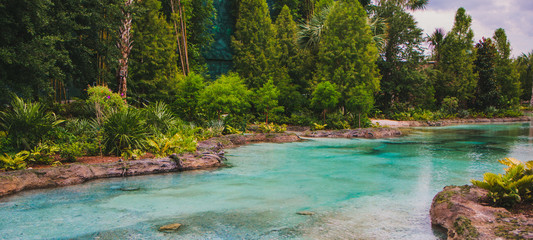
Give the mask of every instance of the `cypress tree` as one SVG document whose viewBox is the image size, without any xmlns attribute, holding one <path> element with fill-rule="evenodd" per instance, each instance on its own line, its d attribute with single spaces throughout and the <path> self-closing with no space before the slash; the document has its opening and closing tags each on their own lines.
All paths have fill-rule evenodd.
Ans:
<svg viewBox="0 0 533 240">
<path fill-rule="evenodd" d="M 134 45 L 131 55 L 131 88 L 132 92 L 143 101 L 149 101 L 161 99 L 168 99 L 177 83 L 177 77 L 178 73 L 177 62 L 178 57 L 176 51 L 177 47 L 172 27 L 165 19 L 161 12 L 161 3 L 157 0 L 142 0 L 138 5 L 142 11 L 134 21 L 133 28 L 133 39 Z"/>
<path fill-rule="evenodd" d="M 366 114 L 366 112 L 360 112 L 361 108 L 350 103 L 360 102 L 357 99 L 361 97 L 367 98 L 369 95 L 373 103 L 373 93 L 379 90 L 379 80 L 380 78 L 376 64 L 378 56 L 378 51 L 372 38 L 372 34 L 368 25 L 366 13 L 359 2 L 355 0 L 340 0 L 335 3 L 326 21 L 326 26 L 320 43 L 319 48 L 316 78 L 317 82 L 329 81 L 337 85 L 341 96 L 340 105 L 350 112 L 360 114 Z M 368 94 L 358 94 L 365 90 Z"/>
<path fill-rule="evenodd" d="M 275 29 L 271 21 L 269 12 L 266 0 L 241 0 L 239 6 L 239 13 L 237 18 L 235 34 L 232 38 L 232 45 L 235 51 L 234 62 L 236 72 L 242 77 L 249 88 L 256 89 L 264 85 L 277 69 L 278 64 L 276 63 L 277 53 L 277 45 Z"/>
</svg>

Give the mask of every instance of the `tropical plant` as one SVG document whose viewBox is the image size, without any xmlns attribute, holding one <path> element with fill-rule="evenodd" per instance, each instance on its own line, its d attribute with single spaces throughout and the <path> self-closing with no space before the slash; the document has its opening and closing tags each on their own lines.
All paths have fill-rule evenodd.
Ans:
<svg viewBox="0 0 533 240">
<path fill-rule="evenodd" d="M 327 124 L 323 124 L 313 123 L 312 129 L 315 130 L 324 130 L 327 126 Z"/>
<path fill-rule="evenodd" d="M 141 111 L 134 108 L 126 108 L 128 109 L 117 111 L 113 111 L 107 116 L 105 121 L 102 126 L 104 131 L 103 144 L 108 152 L 113 152 L 118 155 L 126 149 L 144 149 L 146 138 L 150 136 L 149 131 L 142 116 Z"/>
<path fill-rule="evenodd" d="M 147 143 L 150 149 L 155 155 L 156 157 L 160 157 L 167 156 L 173 153 L 179 154 L 185 152 L 194 152 L 196 149 L 196 141 L 194 136 L 187 136 L 185 137 L 179 134 L 174 134 L 173 136 L 169 137 L 162 135 L 148 140 Z"/>
<path fill-rule="evenodd" d="M 177 119 L 171 111 L 166 103 L 158 101 L 153 104 L 151 104 L 144 109 L 144 118 L 146 119 L 146 123 L 149 127 L 155 133 L 165 133 L 172 128 L 178 123 Z"/>
<path fill-rule="evenodd" d="M 533 161 L 531 161 L 524 163 L 512 158 L 504 158 L 506 159 L 499 160 L 499 162 L 508 166 L 505 170 L 505 174 L 484 173 L 484 181 L 471 180 L 471 182 L 476 186 L 488 190 L 489 192 L 487 196 L 492 203 L 498 206 L 511 207 L 518 203 L 533 200 L 533 175 L 531 175 L 531 168 L 533 165 Z"/>
<path fill-rule="evenodd" d="M 74 142 L 70 144 L 64 144 L 60 145 L 60 147 L 59 154 L 62 160 L 69 162 L 74 162 L 76 161 L 78 157 L 82 156 L 84 153 L 84 144 L 79 142 Z"/>
<path fill-rule="evenodd" d="M 121 156 L 124 160 L 128 160 L 130 159 L 134 160 L 138 160 L 147 153 L 140 149 L 132 149 L 134 150 L 128 149 L 126 149 L 122 151 Z"/>
<path fill-rule="evenodd" d="M 27 167 L 27 163 L 25 161 L 28 157 L 30 152 L 26 151 L 22 151 L 12 156 L 11 156 L 6 153 L 4 153 L 4 157 L 0 155 L 0 169 L 9 170 L 15 170 L 24 169 Z"/>
<path fill-rule="evenodd" d="M 29 151 L 29 156 L 27 157 L 27 161 L 31 163 L 38 164 L 47 164 L 45 165 L 51 164 L 54 160 L 55 155 L 61 150 L 58 146 L 44 143 L 45 144 L 39 144 Z"/>
<path fill-rule="evenodd" d="M 24 149 L 28 150 L 46 138 L 46 137 L 54 127 L 64 121 L 60 120 L 57 120 L 54 114 L 47 112 L 44 106 L 39 103 L 25 102 L 22 98 L 15 97 L 11 104 L 11 109 L 4 112 L 0 112 L 0 127 L 7 132 L 7 136 L 11 139 L 18 149 Z"/>
<path fill-rule="evenodd" d="M 287 125 L 283 124 L 284 125 L 279 125 L 272 123 L 268 124 L 264 123 L 260 123 L 258 127 L 258 132 L 265 133 L 282 133 L 286 131 L 287 127 Z"/>
</svg>

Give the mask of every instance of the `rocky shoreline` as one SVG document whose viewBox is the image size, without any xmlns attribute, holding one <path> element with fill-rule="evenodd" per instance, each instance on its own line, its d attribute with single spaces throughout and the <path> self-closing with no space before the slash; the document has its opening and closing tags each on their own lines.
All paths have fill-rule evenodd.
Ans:
<svg viewBox="0 0 533 240">
<path fill-rule="evenodd" d="M 533 216 L 522 213 L 512 213 L 504 208 L 494 207 L 490 206 L 483 201 L 487 195 L 487 191 L 483 189 L 469 185 L 463 186 L 447 186 L 434 197 L 430 211 L 431 221 L 434 226 L 445 228 L 449 240 L 458 239 L 533 239 Z"/>
<path fill-rule="evenodd" d="M 235 135 L 230 135 L 213 138 L 199 143 L 197 152 L 178 155 L 172 155 L 166 158 L 137 160 L 108 163 L 92 164 L 85 164 L 75 163 L 61 166 L 39 169 L 29 169 L 4 172 L 0 172 L 0 197 L 5 196 L 26 190 L 56 187 L 78 184 L 95 179 L 143 175 L 152 174 L 211 168 L 223 166 L 224 154 L 223 148 L 231 148 L 250 143 L 265 142 L 281 143 L 299 141 L 300 139 L 297 135 L 284 133 L 271 134 Z"/>
<path fill-rule="evenodd" d="M 362 129 L 328 130 L 310 131 L 307 131 L 300 135 L 304 137 L 319 138 L 371 138 L 369 139 L 383 138 L 398 137 L 402 135 L 402 133 L 400 130 L 393 128 L 366 128 Z"/>
<path fill-rule="evenodd" d="M 373 124 L 379 124 L 380 126 L 387 127 L 395 128 L 402 127 L 420 127 L 439 126 L 443 126 L 465 124 L 483 124 L 498 123 L 521 122 L 527 122 L 533 120 L 531 117 L 525 116 L 520 117 L 510 118 L 484 118 L 462 119 L 450 119 L 435 121 L 400 121 L 381 119 L 373 119 L 371 120 Z"/>
</svg>

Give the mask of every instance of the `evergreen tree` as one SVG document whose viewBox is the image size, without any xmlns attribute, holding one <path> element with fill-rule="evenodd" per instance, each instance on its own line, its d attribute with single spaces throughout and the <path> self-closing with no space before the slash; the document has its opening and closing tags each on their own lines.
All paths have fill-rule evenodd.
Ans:
<svg viewBox="0 0 533 240">
<path fill-rule="evenodd" d="M 524 53 L 518 57 L 514 63 L 515 68 L 519 74 L 520 84 L 522 93 L 520 98 L 522 101 L 526 101 L 530 102 L 530 105 L 533 106 L 533 52 L 528 53 Z"/>
<path fill-rule="evenodd" d="M 475 71 L 478 75 L 477 88 L 476 92 L 475 105 L 478 109 L 483 110 L 489 107 L 500 107 L 501 103 L 501 92 L 495 77 L 495 72 L 494 68 L 496 64 L 497 51 L 491 39 L 487 39 L 483 38 L 476 46 L 477 52 L 475 63 Z"/>
<path fill-rule="evenodd" d="M 373 40 L 367 21 L 366 13 L 358 1 L 352 0 L 342 0 L 335 3 L 326 21 L 326 28 L 323 33 L 319 48 L 316 78 L 317 82 L 328 81 L 336 84 L 341 95 L 341 106 L 347 107 L 347 100 L 361 97 L 352 95 L 356 87 L 368 92 L 371 97 L 379 88 L 379 75 L 376 63 L 378 55 L 377 49 Z M 345 108 L 345 109 L 353 112 L 354 108 Z"/>
<path fill-rule="evenodd" d="M 280 91 L 280 105 L 284 106 L 285 109 L 288 114 L 301 108 L 302 103 L 304 100 L 302 93 L 307 86 L 306 74 L 301 74 L 304 60 L 304 55 L 299 53 L 296 40 L 298 31 L 296 23 L 294 21 L 289 8 L 284 6 L 276 21 L 275 25 L 277 30 L 277 39 L 279 43 L 279 57 L 278 61 L 281 73 L 280 76 L 275 83 Z"/>
<path fill-rule="evenodd" d="M 379 95 L 380 105 L 381 109 L 385 111 L 390 109 L 404 111 L 409 107 L 415 107 L 420 106 L 429 107 L 432 105 L 433 97 L 432 85 L 424 74 L 420 70 L 423 63 L 423 50 L 421 44 L 423 42 L 422 33 L 422 29 L 418 28 L 414 17 L 403 8 L 393 1 L 385 1 L 374 7 L 375 17 L 383 18 L 386 24 L 385 45 L 381 57 L 378 61 L 378 65 L 382 76 L 381 82 L 381 91 Z"/>
<path fill-rule="evenodd" d="M 271 21 L 266 0 L 240 0 L 235 33 L 232 39 L 232 44 L 235 51 L 234 62 L 236 72 L 243 78 L 250 89 L 256 89 L 264 85 L 278 68 L 277 60 L 278 44 L 275 37 L 276 35 L 275 29 Z"/>
<path fill-rule="evenodd" d="M 519 74 L 516 68 L 512 67 L 512 61 L 510 58 L 511 48 L 509 43 L 504 29 L 500 28 L 495 31 L 493 38 L 497 52 L 497 55 L 495 67 L 495 79 L 500 87 L 502 96 L 502 107 L 511 107 L 519 105 L 520 91 L 520 83 Z"/>
<path fill-rule="evenodd" d="M 134 19 L 133 30 L 133 39 L 134 45 L 131 55 L 131 78 L 130 83 L 131 92 L 143 102 L 164 99 L 168 100 L 173 93 L 177 84 L 178 79 L 177 56 L 176 51 L 177 47 L 171 24 L 170 25 L 165 19 L 161 12 L 161 3 L 157 0 L 143 0 L 138 3 L 138 7 L 141 8 L 140 13 Z"/>
<path fill-rule="evenodd" d="M 475 54 L 473 46 L 473 40 L 474 34 L 471 28 L 472 18 L 466 14 L 465 8 L 459 8 L 456 13 L 454 26 L 444 39 L 439 51 L 440 61 L 436 69 L 440 71 L 436 84 L 436 98 L 439 103 L 446 97 L 456 97 L 463 108 L 473 99 L 475 91 L 477 85 L 476 81 L 477 77 L 473 70 L 474 66 Z"/>
</svg>

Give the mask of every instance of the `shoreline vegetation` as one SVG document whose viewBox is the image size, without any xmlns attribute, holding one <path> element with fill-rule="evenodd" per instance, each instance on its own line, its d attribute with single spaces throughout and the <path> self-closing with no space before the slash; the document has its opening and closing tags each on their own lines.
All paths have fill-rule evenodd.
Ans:
<svg viewBox="0 0 533 240">
<path fill-rule="evenodd" d="M 489 119 L 483 118 L 473 119 L 446 120 L 433 122 L 425 121 L 397 121 L 381 119 L 373 119 L 373 123 L 382 127 L 358 129 L 332 130 L 313 130 L 303 127 L 290 127 L 286 133 L 266 133 L 236 134 L 217 136 L 198 143 L 196 151 L 192 153 L 173 154 L 167 157 L 157 158 L 147 158 L 139 160 L 129 160 L 123 161 L 119 156 L 112 159 L 104 157 L 85 163 L 76 162 L 58 166 L 40 166 L 39 168 L 0 172 L 0 198 L 27 190 L 48 188 L 79 184 L 95 179 L 133 176 L 214 168 L 224 166 L 224 149 L 233 148 L 248 144 L 259 143 L 283 143 L 301 141 L 301 137 L 312 138 L 386 138 L 403 136 L 403 132 L 397 128 L 442 126 L 458 124 L 500 123 L 513 122 L 524 122 L 531 121 L 531 117 L 521 117 L 517 118 L 499 118 Z"/>
</svg>

